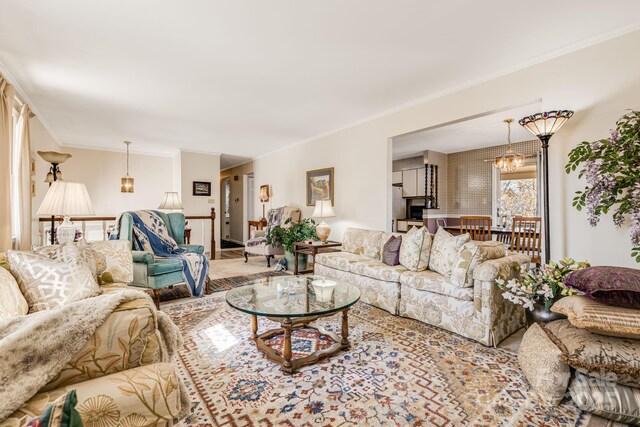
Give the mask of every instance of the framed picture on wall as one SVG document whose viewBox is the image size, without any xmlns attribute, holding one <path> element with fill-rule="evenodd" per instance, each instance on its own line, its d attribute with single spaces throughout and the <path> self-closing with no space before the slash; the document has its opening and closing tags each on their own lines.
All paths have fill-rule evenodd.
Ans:
<svg viewBox="0 0 640 427">
<path fill-rule="evenodd" d="M 334 167 L 329 168 L 307 171 L 306 176 L 306 180 L 307 206 L 315 206 L 317 200 L 331 200 L 332 206 L 334 203 Z"/>
<path fill-rule="evenodd" d="M 211 182 L 193 181 L 193 196 L 211 196 Z"/>
</svg>

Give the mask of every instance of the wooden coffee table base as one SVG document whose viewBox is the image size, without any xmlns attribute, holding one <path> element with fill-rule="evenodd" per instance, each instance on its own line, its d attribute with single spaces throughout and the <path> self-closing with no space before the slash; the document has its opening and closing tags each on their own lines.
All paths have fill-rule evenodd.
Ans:
<svg viewBox="0 0 640 427">
<path fill-rule="evenodd" d="M 267 358 L 281 365 L 281 370 L 285 373 L 290 374 L 300 367 L 316 363 L 323 358 L 334 355 L 343 350 L 347 350 L 351 347 L 348 338 L 348 314 L 349 308 L 342 310 L 342 325 L 341 336 L 326 330 L 318 325 L 312 325 L 311 323 L 320 318 L 337 314 L 333 313 L 323 316 L 318 316 L 298 318 L 277 318 L 267 317 L 268 319 L 281 324 L 281 328 L 277 328 L 258 334 L 258 326 L 257 315 L 251 315 L 252 319 L 252 326 L 253 340 L 260 351 L 264 352 Z M 319 350 L 305 357 L 296 359 L 292 359 L 291 333 L 296 330 L 306 328 L 317 330 L 317 331 L 329 337 L 335 343 L 328 348 L 323 350 Z M 284 346 L 282 356 L 278 355 L 275 350 L 266 343 L 269 339 L 282 334 L 284 338 Z"/>
</svg>

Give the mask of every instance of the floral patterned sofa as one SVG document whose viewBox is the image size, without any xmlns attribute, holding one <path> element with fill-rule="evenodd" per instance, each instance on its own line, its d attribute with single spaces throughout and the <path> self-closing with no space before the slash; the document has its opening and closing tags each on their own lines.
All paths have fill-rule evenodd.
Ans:
<svg viewBox="0 0 640 427">
<path fill-rule="evenodd" d="M 24 405 L 0 423 L 3 426 L 23 426 L 29 420 L 40 415 L 47 406 L 68 391 L 76 390 L 78 402 L 76 407 L 85 425 L 106 426 L 171 426 L 184 417 L 188 407 L 188 396 L 183 395 L 183 389 L 176 367 L 169 356 L 169 346 L 160 331 L 158 313 L 151 299 L 141 292 L 140 297 L 120 304 L 98 328 L 81 351 L 74 356 L 63 368 L 61 372 Z M 0 314 L 0 323 L 11 316 L 20 315 L 29 316 L 27 304 L 10 274 L 0 274 L 0 297 L 4 300 Z M 123 283 L 101 283 L 102 292 L 117 292 L 127 285 Z M 0 267 L 9 270 L 4 254 L 0 254 Z M 113 265 L 114 261 L 106 251 L 106 263 Z"/>
<path fill-rule="evenodd" d="M 315 274 L 323 276 L 348 281 L 357 285 L 361 291 L 361 301 L 383 309 L 393 314 L 411 318 L 448 330 L 487 345 L 495 345 L 524 325 L 524 312 L 522 308 L 505 300 L 495 282 L 498 277 L 511 278 L 518 274 L 521 268 L 528 268 L 530 260 L 527 255 L 515 254 L 485 261 L 474 267 L 469 273 L 469 283 L 463 287 L 451 283 L 449 278 L 430 270 L 412 272 L 401 265 L 391 266 L 384 264 L 381 259 L 383 246 L 394 233 L 352 228 L 348 228 L 345 233 L 341 252 L 319 254 L 315 260 Z"/>
</svg>

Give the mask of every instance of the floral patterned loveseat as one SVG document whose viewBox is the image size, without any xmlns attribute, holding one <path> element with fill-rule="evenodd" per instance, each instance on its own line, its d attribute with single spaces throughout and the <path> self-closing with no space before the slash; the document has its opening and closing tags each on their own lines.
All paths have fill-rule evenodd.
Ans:
<svg viewBox="0 0 640 427">
<path fill-rule="evenodd" d="M 505 300 L 495 282 L 498 277 L 511 278 L 518 274 L 521 268 L 528 268 L 530 259 L 527 255 L 516 254 L 490 259 L 472 267 L 468 273 L 470 280 L 463 286 L 452 284 L 450 278 L 428 269 L 423 271 L 410 271 L 401 265 L 391 266 L 382 263 L 381 256 L 384 245 L 391 236 L 401 234 L 353 228 L 348 228 L 345 233 L 342 245 L 342 252 L 319 254 L 315 260 L 315 274 L 356 283 L 361 291 L 361 301 L 383 309 L 393 314 L 411 318 L 442 328 L 487 345 L 495 345 L 524 325 L 524 312 L 522 308 Z"/>
<path fill-rule="evenodd" d="M 176 367 L 169 356 L 168 346 L 160 331 L 158 313 L 151 299 L 140 292 L 140 298 L 120 304 L 99 327 L 81 351 L 68 362 L 57 377 L 52 380 L 22 407 L 0 423 L 1 426 L 22 426 L 29 420 L 40 415 L 46 406 L 70 390 L 76 390 L 78 400 L 77 407 L 85 426 L 172 426 L 188 411 L 188 397 L 183 395 L 181 383 Z M 0 323 L 9 316 L 18 315 L 29 316 L 28 307 L 17 285 L 10 275 L 5 273 L 0 275 L 0 297 L 4 300 L 0 314 Z M 126 288 L 126 284 L 115 282 L 101 285 L 103 292 L 118 292 L 121 288 Z M 4 254 L 0 254 L 0 269 L 9 270 Z M 121 263 L 121 261 L 106 258 L 107 263 Z"/>
</svg>

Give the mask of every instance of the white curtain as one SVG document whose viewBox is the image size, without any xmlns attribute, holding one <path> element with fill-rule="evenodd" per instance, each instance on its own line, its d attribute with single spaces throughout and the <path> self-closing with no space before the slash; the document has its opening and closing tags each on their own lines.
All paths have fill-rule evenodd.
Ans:
<svg viewBox="0 0 640 427">
<path fill-rule="evenodd" d="M 30 250 L 31 245 L 32 221 L 31 170 L 31 160 L 30 137 L 29 121 L 31 114 L 30 108 L 25 104 L 21 108 L 16 125 L 14 136 L 16 138 L 13 145 L 16 150 L 14 157 L 14 190 L 13 194 L 15 195 L 13 224 L 16 240 L 16 248 L 22 250 Z"/>
<path fill-rule="evenodd" d="M 12 116 L 14 100 L 14 91 L 12 86 L 0 74 L 0 252 L 5 252 L 12 248 L 11 181 L 12 138 L 13 128 Z"/>
</svg>

